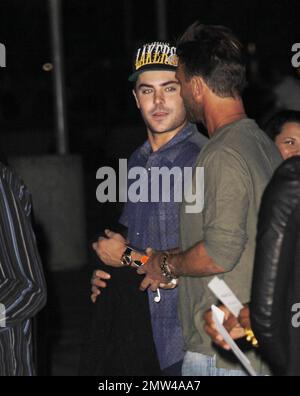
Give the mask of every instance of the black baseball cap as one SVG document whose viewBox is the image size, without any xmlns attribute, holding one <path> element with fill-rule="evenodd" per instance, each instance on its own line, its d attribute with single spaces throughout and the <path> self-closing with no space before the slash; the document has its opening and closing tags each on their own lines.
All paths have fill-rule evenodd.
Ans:
<svg viewBox="0 0 300 396">
<path fill-rule="evenodd" d="M 178 65 L 178 57 L 176 54 L 176 47 L 171 45 L 167 42 L 153 42 L 149 43 L 146 43 L 140 47 L 136 50 L 133 62 L 133 71 L 128 80 L 132 82 L 137 80 L 138 76 L 144 71 L 157 70 L 171 70 L 175 71 Z"/>
</svg>

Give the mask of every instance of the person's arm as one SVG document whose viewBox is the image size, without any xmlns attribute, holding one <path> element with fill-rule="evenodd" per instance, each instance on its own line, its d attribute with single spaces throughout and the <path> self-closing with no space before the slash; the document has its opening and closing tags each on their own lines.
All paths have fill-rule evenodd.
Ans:
<svg viewBox="0 0 300 396">
<path fill-rule="evenodd" d="M 3 304 L 5 311 L 5 325 L 8 327 L 13 326 L 26 319 L 33 317 L 46 303 L 46 286 L 40 256 L 37 248 L 36 239 L 32 227 L 30 215 L 30 205 L 29 196 L 26 202 L 25 201 L 28 194 L 24 186 L 20 186 L 20 196 L 22 189 L 23 194 L 22 198 L 18 197 L 9 182 L 5 179 L 0 181 L 0 303 Z M 14 175 L 11 175 L 13 182 L 14 184 Z"/>
<path fill-rule="evenodd" d="M 112 267 L 119 268 L 125 267 L 122 261 L 122 257 L 128 246 L 128 242 L 121 234 L 113 232 L 113 231 L 106 229 L 105 232 L 106 237 L 99 237 L 97 242 L 94 242 L 92 246 L 100 260 L 105 264 Z M 136 250 L 131 248 L 131 260 L 145 260 L 145 254 Z"/>
<path fill-rule="evenodd" d="M 225 314 L 224 322 L 223 324 L 226 329 L 229 333 L 233 339 L 238 339 L 242 338 L 246 336 L 246 330 L 251 329 L 249 308 L 247 304 L 240 312 L 239 318 L 237 318 L 223 305 L 218 306 Z M 204 315 L 205 324 L 204 329 L 211 338 L 213 342 L 222 348 L 228 350 L 230 349 L 229 345 L 225 341 L 216 329 L 215 323 L 212 316 L 212 311 L 208 310 Z"/>
<path fill-rule="evenodd" d="M 119 229 L 121 225 L 122 231 L 118 232 L 114 232 L 109 229 L 104 230 L 105 237 L 99 237 L 97 241 L 92 244 L 92 247 L 100 260 L 106 265 L 118 268 L 122 266 L 121 258 L 126 248 L 126 246 L 129 242 L 127 237 L 128 231 L 130 212 L 128 205 L 126 202 L 123 208 L 122 213 L 119 219 Z"/>
<path fill-rule="evenodd" d="M 93 245 L 94 250 L 102 262 L 107 265 L 117 268 L 125 267 L 124 266 L 121 261 L 122 256 L 126 248 L 126 241 L 121 235 L 110 230 L 105 230 L 106 238 L 101 237 Z M 92 290 L 91 298 L 92 302 L 96 302 L 97 298 L 101 293 L 101 289 L 106 288 L 107 284 L 107 280 L 111 278 L 109 274 L 101 270 L 95 270 L 91 279 Z M 132 249 L 131 256 L 132 260 L 145 260 L 145 254 Z M 179 283 L 170 283 L 167 281 L 159 283 L 159 287 L 165 289 L 174 289 Z M 174 253 L 180 250 L 176 248 L 169 251 Z M 133 268 L 137 268 L 132 263 Z"/>
<path fill-rule="evenodd" d="M 116 267 L 122 267 L 121 257 L 126 249 L 126 241 L 124 237 L 120 234 L 107 229 L 106 228 L 105 233 L 106 237 L 99 237 L 97 242 L 94 242 L 92 246 L 101 261 L 105 264 L 109 266 Z"/>
<path fill-rule="evenodd" d="M 183 253 L 171 255 L 167 258 L 168 267 L 174 276 L 206 276 L 231 271 L 239 261 L 247 241 L 246 227 L 249 199 L 248 178 L 247 167 L 237 153 L 230 150 L 220 150 L 210 155 L 204 165 L 205 188 L 204 195 L 204 240 L 199 242 Z M 152 254 L 146 266 L 137 272 L 147 274 L 141 285 L 142 290 L 150 286 L 153 291 L 159 282 L 165 281 L 160 267 L 163 259 L 163 253 Z"/>
<path fill-rule="evenodd" d="M 170 271 L 174 277 L 178 278 L 181 276 L 201 276 L 215 274 L 224 272 L 224 269 L 217 264 L 207 253 L 203 242 L 200 242 L 193 247 L 182 253 L 172 254 L 168 254 L 167 261 Z M 156 290 L 159 284 L 169 282 L 162 273 L 161 268 L 164 252 L 154 253 L 147 251 L 150 257 L 145 266 L 138 269 L 137 272 L 140 274 L 147 274 L 141 284 L 140 289 L 145 291 L 150 285 L 152 290 Z"/>
<path fill-rule="evenodd" d="M 91 300 L 94 304 L 101 293 L 101 289 L 105 289 L 107 286 L 107 281 L 111 279 L 111 275 L 108 273 L 104 271 L 100 270 L 95 270 L 92 277 L 91 282 L 92 287 L 91 288 L 92 293 L 91 296 Z"/>
<path fill-rule="evenodd" d="M 272 179 L 264 192 L 260 209 L 258 222 L 257 241 L 253 277 L 250 309 L 251 321 L 254 333 L 258 340 L 262 354 L 270 364 L 276 375 L 285 375 L 291 367 L 289 363 L 293 361 L 292 356 L 298 353 L 292 341 L 292 335 L 296 335 L 291 323 L 291 301 L 298 302 L 297 294 L 299 296 L 297 283 L 300 277 L 295 276 L 298 272 L 299 262 L 300 196 L 300 157 L 293 157 L 286 161 L 276 170 Z M 296 375 L 290 371 L 288 375 Z"/>
</svg>

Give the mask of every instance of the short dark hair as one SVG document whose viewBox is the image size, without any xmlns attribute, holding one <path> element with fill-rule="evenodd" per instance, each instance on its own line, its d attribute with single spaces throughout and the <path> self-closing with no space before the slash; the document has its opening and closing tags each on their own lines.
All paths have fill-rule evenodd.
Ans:
<svg viewBox="0 0 300 396">
<path fill-rule="evenodd" d="M 217 95 L 221 97 L 232 97 L 241 96 L 243 90 L 246 84 L 246 78 L 245 65 L 241 43 L 234 35 L 229 28 L 223 26 L 209 25 L 205 25 L 195 22 L 186 31 L 179 40 L 177 44 L 177 52 L 180 62 L 184 64 L 185 74 L 188 80 L 194 76 L 201 76 L 210 89 Z"/>
<path fill-rule="evenodd" d="M 269 137 L 273 140 L 275 140 L 276 136 L 280 134 L 281 133 L 283 128 L 286 123 L 292 122 L 300 124 L 300 111 L 288 110 L 282 110 L 275 114 L 266 124 L 264 128 L 265 131 Z"/>
</svg>

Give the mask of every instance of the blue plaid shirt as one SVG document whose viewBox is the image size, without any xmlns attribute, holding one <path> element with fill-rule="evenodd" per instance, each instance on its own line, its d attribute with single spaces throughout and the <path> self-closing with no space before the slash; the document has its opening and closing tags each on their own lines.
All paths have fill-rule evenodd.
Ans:
<svg viewBox="0 0 300 396">
<path fill-rule="evenodd" d="M 201 148 L 206 143 L 207 138 L 200 134 L 195 126 L 189 123 L 167 143 L 158 150 L 153 153 L 149 142 L 147 141 L 133 153 L 129 160 L 128 169 L 139 166 L 145 168 L 149 174 L 148 183 L 149 202 L 132 202 L 128 201 L 125 205 L 122 215 L 119 221 L 128 228 L 128 237 L 131 246 L 139 250 L 144 250 L 148 247 L 158 250 L 167 250 L 179 247 L 179 211 L 180 203 L 172 201 L 173 196 L 174 182 L 171 177 L 171 202 L 163 202 L 160 195 L 160 202 L 150 202 L 151 182 L 151 167 L 165 167 L 169 168 L 178 167 L 182 169 L 186 167 L 193 167 Z M 170 366 L 183 359 L 183 340 L 181 327 L 178 316 L 177 308 L 178 288 L 170 290 L 160 290 L 162 300 L 158 303 L 154 302 L 155 293 L 148 290 L 153 335 L 161 368 L 161 370 Z M 133 180 L 128 180 L 129 187 Z"/>
</svg>

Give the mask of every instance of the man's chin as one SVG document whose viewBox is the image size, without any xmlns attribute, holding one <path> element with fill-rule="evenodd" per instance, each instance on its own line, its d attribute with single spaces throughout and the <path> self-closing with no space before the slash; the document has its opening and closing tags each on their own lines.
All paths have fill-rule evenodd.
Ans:
<svg viewBox="0 0 300 396">
<path fill-rule="evenodd" d="M 174 131 L 173 130 L 172 128 L 171 130 L 169 129 L 159 130 L 155 129 L 151 129 L 151 132 L 154 134 L 160 135 L 161 134 L 166 134 Z"/>
<path fill-rule="evenodd" d="M 160 124 L 162 125 L 149 125 L 150 129 L 153 134 L 164 134 L 170 132 L 174 130 L 174 127 L 166 125 Z"/>
</svg>

